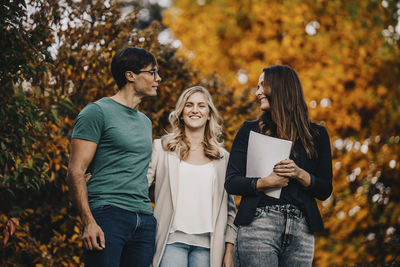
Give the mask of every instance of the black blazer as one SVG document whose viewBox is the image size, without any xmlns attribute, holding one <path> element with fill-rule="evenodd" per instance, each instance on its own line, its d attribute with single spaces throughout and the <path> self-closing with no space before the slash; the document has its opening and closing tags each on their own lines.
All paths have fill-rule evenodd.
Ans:
<svg viewBox="0 0 400 267">
<path fill-rule="evenodd" d="M 328 198 L 332 192 L 332 163 L 329 137 L 325 127 L 312 123 L 312 127 L 318 131 L 319 135 L 316 139 L 317 156 L 310 159 L 307 157 L 306 152 L 300 141 L 295 142 L 294 150 L 297 157 L 290 157 L 298 166 L 308 172 L 311 177 L 311 185 L 306 188 L 296 181 L 299 188 L 298 199 L 301 203 L 302 208 L 305 213 L 305 217 L 311 231 L 318 232 L 324 230 L 322 219 L 315 199 L 324 200 Z M 258 202 L 263 195 L 263 192 L 256 192 L 255 187 L 256 183 L 259 178 L 245 178 L 246 171 L 247 149 L 250 130 L 258 132 L 258 121 L 248 121 L 243 124 L 239 130 L 234 140 L 230 154 L 226 175 L 225 188 L 229 194 L 241 195 L 242 197 L 234 223 L 237 225 L 244 225 L 248 224 L 252 221 Z"/>
</svg>

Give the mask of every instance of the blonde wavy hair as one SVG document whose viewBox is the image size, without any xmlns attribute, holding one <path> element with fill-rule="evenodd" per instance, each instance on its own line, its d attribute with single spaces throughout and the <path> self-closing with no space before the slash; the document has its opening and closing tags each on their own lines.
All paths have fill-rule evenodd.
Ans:
<svg viewBox="0 0 400 267">
<path fill-rule="evenodd" d="M 171 112 L 169 116 L 169 120 L 171 127 L 171 132 L 163 136 L 161 139 L 162 146 L 165 151 L 175 152 L 181 160 L 185 160 L 188 157 L 190 148 L 190 143 L 185 134 L 185 126 L 182 115 L 185 105 L 191 95 L 198 92 L 203 94 L 205 97 L 210 110 L 209 113 L 210 118 L 206 123 L 203 144 L 205 156 L 211 159 L 219 159 L 223 157 L 218 148 L 222 147 L 223 143 L 221 139 L 222 133 L 222 120 L 214 104 L 211 96 L 207 89 L 201 86 L 195 86 L 185 90 L 180 96 L 178 100 L 174 111 Z"/>
</svg>

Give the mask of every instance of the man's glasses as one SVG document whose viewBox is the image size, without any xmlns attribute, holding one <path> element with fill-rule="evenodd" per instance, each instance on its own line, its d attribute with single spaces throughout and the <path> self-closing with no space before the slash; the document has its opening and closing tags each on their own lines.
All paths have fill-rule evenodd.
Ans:
<svg viewBox="0 0 400 267">
<path fill-rule="evenodd" d="M 140 70 L 136 72 L 139 73 L 145 72 L 149 73 L 153 75 L 154 80 L 156 80 L 156 76 L 158 73 L 158 69 L 154 69 L 150 70 Z"/>
</svg>

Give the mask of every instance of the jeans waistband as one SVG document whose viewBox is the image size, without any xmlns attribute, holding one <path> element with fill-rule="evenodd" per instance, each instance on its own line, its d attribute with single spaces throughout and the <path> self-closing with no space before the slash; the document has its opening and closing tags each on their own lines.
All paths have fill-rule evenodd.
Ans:
<svg viewBox="0 0 400 267">
<path fill-rule="evenodd" d="M 302 211 L 297 207 L 291 204 L 285 204 L 283 205 L 268 205 L 264 207 L 259 207 L 257 208 L 265 211 L 266 212 L 270 212 L 268 211 L 273 210 L 281 212 L 285 214 L 285 215 L 289 215 L 299 217 L 303 217 L 304 215 L 303 211 Z"/>
</svg>

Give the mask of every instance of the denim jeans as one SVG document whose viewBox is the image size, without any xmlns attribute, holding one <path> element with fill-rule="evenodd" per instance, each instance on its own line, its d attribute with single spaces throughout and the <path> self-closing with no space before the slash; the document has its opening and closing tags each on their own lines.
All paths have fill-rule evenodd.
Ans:
<svg viewBox="0 0 400 267">
<path fill-rule="evenodd" d="M 256 209 L 255 216 L 250 224 L 238 227 L 237 238 L 235 246 L 235 267 L 271 266 L 288 267 L 302 266 L 307 267 L 312 265 L 314 250 L 314 235 L 309 229 L 302 212 L 294 206 L 290 205 L 274 205 Z"/>
<path fill-rule="evenodd" d="M 197 246 L 193 246 L 182 243 L 176 242 L 178 243 L 167 244 L 159 267 L 210 267 L 210 250 L 211 249 Z"/>
<path fill-rule="evenodd" d="M 105 234 L 105 248 L 100 251 L 95 250 L 93 251 L 84 250 L 85 262 L 85 266 L 94 267 L 132 266 L 136 267 L 147 267 L 151 264 L 155 250 L 156 220 L 153 215 L 149 215 L 132 212 L 110 205 L 108 205 L 92 209 L 92 213 L 97 223 Z"/>
</svg>

